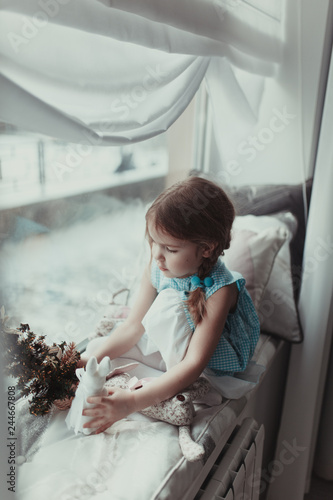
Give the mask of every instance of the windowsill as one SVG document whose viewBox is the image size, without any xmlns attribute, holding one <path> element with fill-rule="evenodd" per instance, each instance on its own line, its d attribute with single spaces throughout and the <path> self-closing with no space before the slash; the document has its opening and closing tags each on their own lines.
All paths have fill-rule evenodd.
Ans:
<svg viewBox="0 0 333 500">
<path fill-rule="evenodd" d="M 37 203 L 41 203 L 98 191 L 103 191 L 111 189 L 116 189 L 140 182 L 165 178 L 167 171 L 166 167 L 164 165 L 156 167 L 142 168 L 136 170 L 131 170 L 116 174 L 113 174 L 95 179 L 89 179 L 89 184 L 86 179 L 82 182 L 59 183 L 58 185 L 44 186 L 42 192 L 39 186 L 15 193 L 1 194 L 0 205 L 0 210 L 6 210 L 29 205 Z"/>
</svg>

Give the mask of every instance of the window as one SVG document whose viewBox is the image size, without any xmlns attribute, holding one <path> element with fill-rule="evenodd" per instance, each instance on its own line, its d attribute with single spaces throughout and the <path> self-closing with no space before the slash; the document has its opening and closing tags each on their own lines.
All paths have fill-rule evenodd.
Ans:
<svg viewBox="0 0 333 500">
<path fill-rule="evenodd" d="M 102 147 L 68 143 L 41 135 L 25 132 L 3 124 L 0 130 L 0 186 L 1 208 L 13 207 L 28 203 L 62 197 L 132 183 L 140 180 L 166 176 L 168 167 L 168 157 L 166 133 L 143 142 L 131 145 L 118 147 Z"/>
<path fill-rule="evenodd" d="M 115 296 L 116 304 L 123 304 L 127 299 L 127 292 L 118 295 L 119 290 L 129 288 L 139 280 L 142 272 L 141 265 L 145 256 L 144 235 L 146 202 L 160 193 L 168 171 L 169 159 L 167 133 L 139 143 L 118 147 L 91 147 L 65 142 L 38 134 L 29 133 L 0 123 L 0 242 L 1 248 L 0 271 L 3 291 L 2 300 L 13 327 L 26 317 L 37 335 L 46 334 L 48 343 L 65 340 L 79 342 L 92 334 Z M 44 314 L 39 313 L 42 304 Z"/>
</svg>

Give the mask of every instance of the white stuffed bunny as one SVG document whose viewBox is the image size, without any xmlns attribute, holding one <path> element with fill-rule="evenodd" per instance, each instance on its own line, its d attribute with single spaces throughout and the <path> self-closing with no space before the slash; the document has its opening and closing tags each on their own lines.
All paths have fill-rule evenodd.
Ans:
<svg viewBox="0 0 333 500">
<path fill-rule="evenodd" d="M 83 428 L 83 424 L 89 421 L 91 417 L 83 416 L 82 412 L 83 409 L 93 406 L 86 401 L 87 397 L 107 395 L 107 390 L 104 386 L 107 376 L 111 369 L 111 363 L 110 358 L 106 356 L 98 365 L 96 357 L 92 357 L 87 361 L 86 369 L 82 368 L 76 369 L 76 374 L 80 382 L 76 391 L 75 397 L 72 404 L 66 419 L 67 428 L 73 428 L 75 433 L 81 432 L 87 435 L 94 432 L 95 428 Z"/>
</svg>

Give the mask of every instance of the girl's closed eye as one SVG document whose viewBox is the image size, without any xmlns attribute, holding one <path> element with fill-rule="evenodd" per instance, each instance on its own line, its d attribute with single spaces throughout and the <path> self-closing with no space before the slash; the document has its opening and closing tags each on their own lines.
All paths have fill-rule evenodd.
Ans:
<svg viewBox="0 0 333 500">
<path fill-rule="evenodd" d="M 166 250 L 170 253 L 175 253 L 178 251 L 176 250 L 171 249 L 167 247 L 166 247 Z"/>
</svg>

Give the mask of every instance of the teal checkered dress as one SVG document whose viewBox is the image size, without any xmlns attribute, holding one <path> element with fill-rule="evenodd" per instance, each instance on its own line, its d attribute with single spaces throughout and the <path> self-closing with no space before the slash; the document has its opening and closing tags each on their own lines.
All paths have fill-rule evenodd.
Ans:
<svg viewBox="0 0 333 500">
<path fill-rule="evenodd" d="M 239 292 L 237 306 L 234 312 L 228 314 L 226 322 L 216 349 L 207 366 L 217 375 L 231 375 L 236 372 L 241 372 L 245 369 L 253 354 L 256 345 L 259 338 L 260 330 L 259 320 L 251 298 L 245 287 L 245 280 L 239 272 L 230 272 L 220 258 L 212 269 L 209 275 L 213 280 L 213 286 L 203 288 L 207 299 L 219 289 L 236 282 Z M 181 298 L 184 302 L 186 316 L 193 333 L 195 326 L 192 319 L 185 302 L 188 298 L 189 292 L 194 290 L 191 281 L 192 276 L 184 278 L 169 278 L 165 277 L 158 267 L 155 261 L 152 261 L 151 280 L 158 293 L 168 288 L 179 290 Z"/>
</svg>

